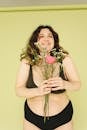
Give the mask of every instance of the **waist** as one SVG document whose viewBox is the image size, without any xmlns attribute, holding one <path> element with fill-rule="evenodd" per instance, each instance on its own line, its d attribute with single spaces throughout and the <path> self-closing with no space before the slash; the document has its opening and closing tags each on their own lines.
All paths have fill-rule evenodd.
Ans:
<svg viewBox="0 0 87 130">
<path fill-rule="evenodd" d="M 51 116 L 56 114 L 62 111 L 63 108 L 67 105 L 69 101 L 68 96 L 64 93 L 62 94 L 57 94 L 59 95 L 51 94 L 49 96 L 49 115 Z M 38 97 L 30 99 L 27 99 L 27 101 L 28 105 L 33 112 L 39 115 L 43 116 L 44 104 L 44 99 L 45 99 L 43 95 L 42 97 Z"/>
</svg>

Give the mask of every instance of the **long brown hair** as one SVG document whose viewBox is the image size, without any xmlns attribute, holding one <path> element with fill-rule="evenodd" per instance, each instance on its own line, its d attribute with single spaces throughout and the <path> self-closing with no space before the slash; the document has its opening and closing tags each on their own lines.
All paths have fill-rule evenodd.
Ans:
<svg viewBox="0 0 87 130">
<path fill-rule="evenodd" d="M 41 25 L 37 27 L 34 31 L 29 39 L 27 44 L 25 48 L 22 52 L 20 56 L 20 60 L 22 60 L 24 58 L 28 59 L 29 61 L 33 59 L 34 57 L 32 54 L 32 49 L 33 49 L 37 52 L 38 56 L 40 54 L 39 50 L 35 45 L 34 43 L 37 42 L 38 36 L 41 30 L 46 28 L 50 30 L 49 31 L 52 33 L 54 40 L 54 48 L 56 48 L 56 51 L 59 51 L 59 49 L 62 49 L 63 52 L 67 54 L 69 53 L 63 49 L 59 44 L 59 37 L 58 33 L 54 31 L 54 30 L 51 26 L 47 25 Z"/>
</svg>

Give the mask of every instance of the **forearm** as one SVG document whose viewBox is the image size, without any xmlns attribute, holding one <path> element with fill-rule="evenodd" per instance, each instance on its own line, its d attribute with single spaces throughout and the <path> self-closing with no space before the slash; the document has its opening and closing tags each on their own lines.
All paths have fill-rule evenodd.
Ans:
<svg viewBox="0 0 87 130">
<path fill-rule="evenodd" d="M 69 82 L 71 81 L 65 81 L 64 79 L 64 88 L 67 90 L 79 90 L 81 86 L 81 82 L 79 81 L 75 81 Z"/>
<path fill-rule="evenodd" d="M 38 88 L 29 88 L 23 87 L 20 87 L 16 88 L 16 95 L 20 97 L 31 98 L 38 96 L 40 96 L 39 91 L 38 93 Z"/>
</svg>

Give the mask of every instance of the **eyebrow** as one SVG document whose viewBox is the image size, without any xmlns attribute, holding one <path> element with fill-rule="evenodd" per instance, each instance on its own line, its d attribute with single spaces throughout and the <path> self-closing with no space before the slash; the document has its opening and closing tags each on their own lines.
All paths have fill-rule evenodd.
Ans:
<svg viewBox="0 0 87 130">
<path fill-rule="evenodd" d="M 43 33 L 39 33 L 39 35 L 45 35 Z M 54 35 L 52 33 L 48 33 L 48 35 Z"/>
</svg>

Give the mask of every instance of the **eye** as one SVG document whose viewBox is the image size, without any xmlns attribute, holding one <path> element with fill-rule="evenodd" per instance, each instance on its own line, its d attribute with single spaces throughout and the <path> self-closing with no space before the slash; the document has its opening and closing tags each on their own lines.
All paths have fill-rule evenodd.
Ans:
<svg viewBox="0 0 87 130">
<path fill-rule="evenodd" d="M 51 34 L 49 37 L 53 38 L 53 36 Z"/>
<path fill-rule="evenodd" d="M 52 37 L 54 36 L 50 35 L 47 37 L 54 38 Z"/>
<path fill-rule="evenodd" d="M 45 36 L 41 35 L 37 38 L 40 39 L 44 37 Z"/>
</svg>

